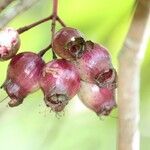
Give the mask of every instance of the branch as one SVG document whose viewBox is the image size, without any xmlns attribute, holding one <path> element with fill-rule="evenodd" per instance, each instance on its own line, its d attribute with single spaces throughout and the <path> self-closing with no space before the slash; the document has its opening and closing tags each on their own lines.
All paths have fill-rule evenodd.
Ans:
<svg viewBox="0 0 150 150">
<path fill-rule="evenodd" d="M 52 15 L 48 17 L 38 21 L 26 26 L 22 27 L 18 29 L 17 30 L 19 34 L 21 34 L 36 26 L 41 24 L 45 22 L 50 20 L 51 18 L 52 20 Z"/>
<path fill-rule="evenodd" d="M 29 25 L 27 25 L 18 29 L 17 30 L 19 34 L 21 34 L 33 28 L 34 27 L 35 27 L 50 20 L 54 17 L 52 16 L 52 15 L 45 18 L 35 22 Z M 67 27 L 66 26 L 62 20 L 58 17 L 56 19 L 63 27 Z"/>
<path fill-rule="evenodd" d="M 132 23 L 126 38 L 124 46 L 121 51 L 119 57 L 119 75 L 118 82 L 119 80 L 118 95 L 118 100 L 119 122 L 119 127 L 118 146 L 118 150 L 139 150 L 140 144 L 139 142 L 140 138 L 138 126 L 140 117 L 139 114 L 139 106 L 140 98 L 139 94 L 140 86 L 140 73 L 141 61 L 144 57 L 145 52 L 146 48 L 150 35 L 150 7 L 148 7 L 138 2 L 133 19 Z"/>
<path fill-rule="evenodd" d="M 51 35 L 52 33 L 51 38 L 51 43 L 52 43 L 55 32 L 55 29 L 57 17 L 58 5 L 58 0 L 53 0 L 53 8 L 52 17 L 53 15 L 52 19 L 51 30 Z M 54 51 L 52 51 L 53 57 L 53 59 L 56 59 L 57 57 Z"/>
<path fill-rule="evenodd" d="M 45 48 L 41 50 L 38 54 L 39 55 L 42 57 L 48 50 L 52 48 L 52 45 L 51 44 L 49 45 Z"/>
<path fill-rule="evenodd" d="M 0 12 L 4 10 L 7 6 L 13 2 L 15 0 L 4 0 L 0 2 Z"/>
<path fill-rule="evenodd" d="M 8 10 L 1 16 L 0 17 L 0 21 L 1 19 L 0 24 L 0 28 L 2 28 L 6 25 L 14 18 L 21 13 L 27 10 L 28 9 L 34 4 L 40 0 L 21 0 L 21 2 L 19 2 L 14 6 Z"/>
<path fill-rule="evenodd" d="M 57 21 L 59 22 L 62 27 L 66 27 L 66 25 L 60 17 L 57 17 Z"/>
<path fill-rule="evenodd" d="M 55 33 L 55 29 L 57 16 L 58 4 L 58 0 L 53 0 L 53 9 L 52 16 L 53 14 L 52 21 L 51 29 L 52 35 L 52 41 Z"/>
</svg>

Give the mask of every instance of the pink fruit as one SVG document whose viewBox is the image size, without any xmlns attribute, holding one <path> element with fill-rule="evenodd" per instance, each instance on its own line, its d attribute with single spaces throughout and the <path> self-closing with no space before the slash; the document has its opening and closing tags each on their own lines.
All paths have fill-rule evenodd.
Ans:
<svg viewBox="0 0 150 150">
<path fill-rule="evenodd" d="M 100 88 L 96 85 L 91 83 L 86 83 L 88 82 L 81 81 L 81 87 L 79 92 L 78 95 L 80 99 L 85 105 L 87 107 L 94 111 L 96 114 L 101 116 L 102 115 L 106 116 L 109 115 L 112 110 L 112 109 L 116 107 L 115 96 L 115 91 L 113 89 L 105 88 Z"/>
<path fill-rule="evenodd" d="M 61 57 L 65 59 L 67 59 L 72 60 L 77 58 L 81 56 L 81 55 L 84 50 L 84 43 L 85 43 L 83 38 L 82 37 L 81 33 L 77 30 L 73 28 L 68 27 L 64 27 L 55 34 L 52 44 L 52 47 L 56 54 L 57 54 Z"/>
<path fill-rule="evenodd" d="M 112 65 L 110 56 L 107 50 L 103 47 L 95 43 L 92 44 L 92 42 L 87 42 L 85 48 L 86 49 L 82 55 L 82 57 L 76 60 L 75 63 L 77 67 L 80 74 L 81 79 L 87 82 L 93 83 L 98 85 L 99 87 L 103 87 L 110 86 L 109 84 L 113 83 L 111 82 L 116 82 L 117 75 L 116 71 L 113 67 Z M 113 85 L 115 85 L 114 83 Z"/>
<path fill-rule="evenodd" d="M 44 100 L 48 108 L 49 106 L 53 111 L 58 112 L 62 111 L 67 104 L 69 100 L 75 96 L 79 90 L 80 86 L 80 78 L 75 66 L 68 61 L 63 59 L 56 59 L 58 60 L 54 60 L 46 64 L 44 68 L 43 69 L 43 76 L 42 76 L 40 84 L 43 92 L 44 94 Z"/>
<path fill-rule="evenodd" d="M 13 107 L 18 105 L 22 103 L 24 98 L 30 93 L 31 93 L 39 89 L 39 81 L 42 73 L 42 69 L 44 65 L 44 62 L 39 55 L 36 54 L 31 52 L 24 52 L 18 54 L 13 57 L 9 64 L 7 72 L 7 76 L 6 80 L 4 84 L 4 88 L 11 99 L 12 100 L 8 103 L 10 107 Z"/>
<path fill-rule="evenodd" d="M 7 60 L 11 58 L 16 54 L 20 47 L 20 40 L 18 32 L 15 29 L 11 28 L 6 28 L 0 31 L 0 61 Z"/>
</svg>

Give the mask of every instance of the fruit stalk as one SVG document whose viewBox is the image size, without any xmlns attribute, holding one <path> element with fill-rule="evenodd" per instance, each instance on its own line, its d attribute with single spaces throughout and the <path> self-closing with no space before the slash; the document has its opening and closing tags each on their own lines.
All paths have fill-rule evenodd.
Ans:
<svg viewBox="0 0 150 150">
<path fill-rule="evenodd" d="M 63 21 L 59 16 L 57 16 L 57 20 L 61 25 L 62 27 L 66 27 L 66 25 Z"/>
<path fill-rule="evenodd" d="M 57 16 L 58 4 L 58 0 L 53 0 L 53 8 L 52 17 L 53 15 L 52 19 L 51 30 L 51 35 L 52 33 L 51 37 L 51 41 L 53 41 L 53 38 L 55 33 L 55 29 Z M 53 50 L 53 59 L 56 59 L 57 57 L 54 52 Z"/>
<path fill-rule="evenodd" d="M 17 30 L 19 34 L 21 34 L 25 32 L 26 31 L 27 31 L 32 28 L 36 26 L 41 24 L 42 23 L 46 22 L 52 19 L 52 15 L 51 15 L 47 17 L 38 21 L 26 26 L 22 27 L 18 29 Z"/>
<path fill-rule="evenodd" d="M 42 57 L 52 46 L 50 43 L 46 48 L 42 49 L 38 54 Z"/>
<path fill-rule="evenodd" d="M 32 28 L 37 26 L 48 21 L 52 19 L 54 17 L 51 15 L 47 17 L 33 23 L 25 26 L 23 27 L 18 28 L 17 30 L 19 34 L 21 34 L 31 29 Z M 57 16 L 56 19 L 62 26 L 62 27 L 66 27 L 65 23 L 63 21 L 60 17 Z"/>
</svg>

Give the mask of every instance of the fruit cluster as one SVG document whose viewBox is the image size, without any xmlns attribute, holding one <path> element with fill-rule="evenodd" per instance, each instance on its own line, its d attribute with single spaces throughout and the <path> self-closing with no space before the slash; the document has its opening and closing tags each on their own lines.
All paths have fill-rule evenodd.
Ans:
<svg viewBox="0 0 150 150">
<path fill-rule="evenodd" d="M 16 54 L 20 47 L 20 42 L 19 35 L 17 31 L 11 28 L 7 28 L 3 29 L 0 33 L 0 61 L 11 59 L 8 67 L 6 80 L 3 85 L 4 90 L 5 90 L 10 98 L 9 106 L 12 107 L 20 105 L 23 101 L 26 96 L 31 93 L 39 89 L 43 90 L 44 99 L 46 106 L 51 108 L 55 112 L 59 112 L 63 110 L 70 100 L 77 94 L 82 102 L 89 108 L 95 112 L 99 115 L 108 115 L 115 106 L 116 108 L 115 95 L 115 91 L 117 79 L 117 74 L 111 62 L 111 59 L 107 49 L 100 45 L 91 41 L 86 41 L 78 30 L 68 27 L 64 27 L 55 34 L 52 43 L 52 50 L 61 58 L 55 59 L 47 63 L 45 63 L 40 54 L 36 54 L 32 52 L 24 52 Z"/>
</svg>

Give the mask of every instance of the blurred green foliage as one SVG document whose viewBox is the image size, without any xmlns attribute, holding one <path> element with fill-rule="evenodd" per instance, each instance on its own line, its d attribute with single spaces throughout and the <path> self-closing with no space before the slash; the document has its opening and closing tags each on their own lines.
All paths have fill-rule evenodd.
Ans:
<svg viewBox="0 0 150 150">
<path fill-rule="evenodd" d="M 8 99 L 0 105 L 0 149 L 3 150 L 75 150 L 116 150 L 117 128 L 117 118 L 111 116 L 117 116 L 117 110 L 113 111 L 110 117 L 102 119 L 98 118 L 93 112 L 84 107 L 82 103 L 75 97 L 69 104 L 65 110 L 65 115 L 58 119 L 54 113 L 50 113 L 48 109 L 44 105 L 42 92 L 40 91 L 27 97 L 22 105 L 13 109 L 6 106 Z M 77 28 L 84 33 L 86 38 L 96 42 L 98 42 L 109 48 L 112 58 L 114 64 L 117 69 L 117 57 L 122 45 L 130 24 L 134 4 L 135 0 L 128 0 L 124 1 L 120 0 L 95 0 L 91 1 L 83 0 L 59 0 L 59 14 L 66 24 L 69 26 Z M 148 81 L 150 74 L 149 66 L 150 64 L 150 44 L 149 46 L 142 66 L 141 79 L 141 119 L 140 125 L 141 135 L 141 150 L 147 150 L 150 145 L 150 114 L 149 110 L 150 102 L 150 85 Z M 32 51 L 37 52 L 48 45 L 50 41 L 50 23 L 45 23 L 21 35 L 21 40 L 22 42 L 20 51 Z M 51 14 L 52 1 L 48 0 L 44 0 L 39 2 L 33 7 L 31 9 L 15 18 L 9 25 L 17 28 L 31 23 L 47 16 Z M 8 62 L 0 62 L 0 83 L 2 84 L 5 78 Z M 48 62 L 51 58 L 51 54 L 49 51 L 44 58 Z M 1 90 L 0 99 L 4 98 L 7 94 Z M 58 24 L 57 29 L 61 28 Z"/>
</svg>

